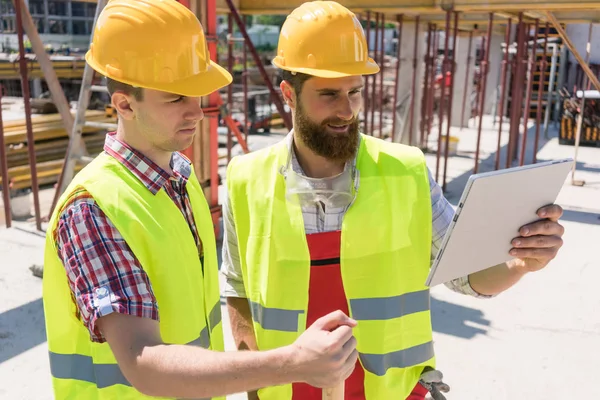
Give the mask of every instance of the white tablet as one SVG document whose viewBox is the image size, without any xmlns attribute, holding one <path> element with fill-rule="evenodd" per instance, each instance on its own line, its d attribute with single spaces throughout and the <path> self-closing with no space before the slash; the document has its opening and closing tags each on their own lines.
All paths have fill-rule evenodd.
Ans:
<svg viewBox="0 0 600 400">
<path fill-rule="evenodd" d="M 564 159 L 472 175 L 469 179 L 462 195 L 454 217 L 440 247 L 425 284 L 431 287 L 494 266 L 513 258 L 509 254 L 514 238 L 519 236 L 519 230 L 522 226 L 539 220 L 537 210 L 542 207 L 554 203 L 573 164 L 573 159 Z"/>
</svg>

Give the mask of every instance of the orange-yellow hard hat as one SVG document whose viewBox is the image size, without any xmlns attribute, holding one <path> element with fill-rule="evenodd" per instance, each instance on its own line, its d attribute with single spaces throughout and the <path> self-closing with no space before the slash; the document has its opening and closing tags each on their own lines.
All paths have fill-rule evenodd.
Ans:
<svg viewBox="0 0 600 400">
<path fill-rule="evenodd" d="M 230 73 L 211 60 L 203 28 L 197 18 L 188 8 L 174 0 L 110 0 L 100 14 L 95 26 L 90 47 L 85 58 L 91 67 L 108 78 L 137 87 L 153 89 L 193 97 L 207 95 L 231 83 L 233 78 Z"/>
<path fill-rule="evenodd" d="M 364 31 L 357 17 L 349 9 L 334 1 L 311 1 L 303 4 L 297 8 L 288 16 L 281 29 L 276 57 L 272 61 L 275 66 L 282 69 L 327 78 L 334 78 L 355 75 L 367 75 L 379 72 L 379 67 L 368 54 L 368 46 Z"/>
</svg>

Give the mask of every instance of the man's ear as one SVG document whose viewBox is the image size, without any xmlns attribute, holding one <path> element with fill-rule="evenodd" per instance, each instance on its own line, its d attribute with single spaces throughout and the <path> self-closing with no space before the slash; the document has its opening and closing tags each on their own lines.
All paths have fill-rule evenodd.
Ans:
<svg viewBox="0 0 600 400">
<path fill-rule="evenodd" d="M 289 82 L 285 80 L 283 80 L 280 84 L 281 93 L 282 93 L 284 100 L 286 103 L 290 108 L 290 109 L 295 110 L 296 106 L 296 95 L 294 90 Z"/>
<path fill-rule="evenodd" d="M 133 96 L 131 96 L 123 92 L 119 91 L 112 94 L 111 101 L 113 106 L 116 110 L 121 118 L 128 120 L 134 120 L 135 113 L 132 107 Z"/>
</svg>

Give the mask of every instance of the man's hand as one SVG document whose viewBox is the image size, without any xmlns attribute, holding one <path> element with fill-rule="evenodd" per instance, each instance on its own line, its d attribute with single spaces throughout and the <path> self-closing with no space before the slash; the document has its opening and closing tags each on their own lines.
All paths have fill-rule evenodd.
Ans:
<svg viewBox="0 0 600 400">
<path fill-rule="evenodd" d="M 353 372 L 358 356 L 356 348 L 356 340 L 352 333 L 352 328 L 356 326 L 356 321 L 350 318 L 340 311 L 335 311 L 316 320 L 292 345 L 293 362 L 302 380 L 312 386 L 321 388 L 333 387 L 342 382 Z"/>
<path fill-rule="evenodd" d="M 542 220 L 524 226 L 520 228 L 519 232 L 521 236 L 513 239 L 512 244 L 514 246 L 510 251 L 510 255 L 514 256 L 513 267 L 523 273 L 538 271 L 544 268 L 556 255 L 563 243 L 562 237 L 564 233 L 564 227 L 557 222 L 563 213 L 563 209 L 557 205 L 551 205 L 540 209 L 537 214 Z"/>
</svg>

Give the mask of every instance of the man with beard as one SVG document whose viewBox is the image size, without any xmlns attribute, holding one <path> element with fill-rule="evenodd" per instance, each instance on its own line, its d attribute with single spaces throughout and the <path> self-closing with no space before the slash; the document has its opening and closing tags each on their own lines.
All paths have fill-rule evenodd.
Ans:
<svg viewBox="0 0 600 400">
<path fill-rule="evenodd" d="M 421 150 L 360 134 L 358 117 L 362 104 L 363 75 L 378 73 L 379 67 L 368 56 L 367 43 L 359 21 L 348 9 L 330 0 L 304 3 L 290 14 L 282 27 L 274 64 L 282 70 L 281 92 L 293 115 L 294 128 L 283 142 L 231 160 L 228 170 L 228 196 L 224 212 L 223 272 L 227 282 L 222 292 L 227 298 L 234 338 L 239 349 L 264 350 L 288 344 L 318 317 L 333 310 L 341 310 L 359 322 L 354 331 L 360 358 L 345 385 L 345 399 L 357 400 L 422 399 L 429 392 L 438 400 L 448 388 L 435 368 L 428 288 L 424 285 L 431 262 L 455 213 L 428 170 Z M 561 246 L 562 227 L 556 222 L 562 211 L 557 205 L 539 210 L 543 221 L 523 228 L 510 253 L 520 258 L 447 283 L 453 291 L 478 297 L 491 297 L 511 287 L 527 272 L 543 269 Z M 321 400 L 322 390 L 302 383 L 263 388 L 249 398 L 288 400 Z"/>
</svg>

